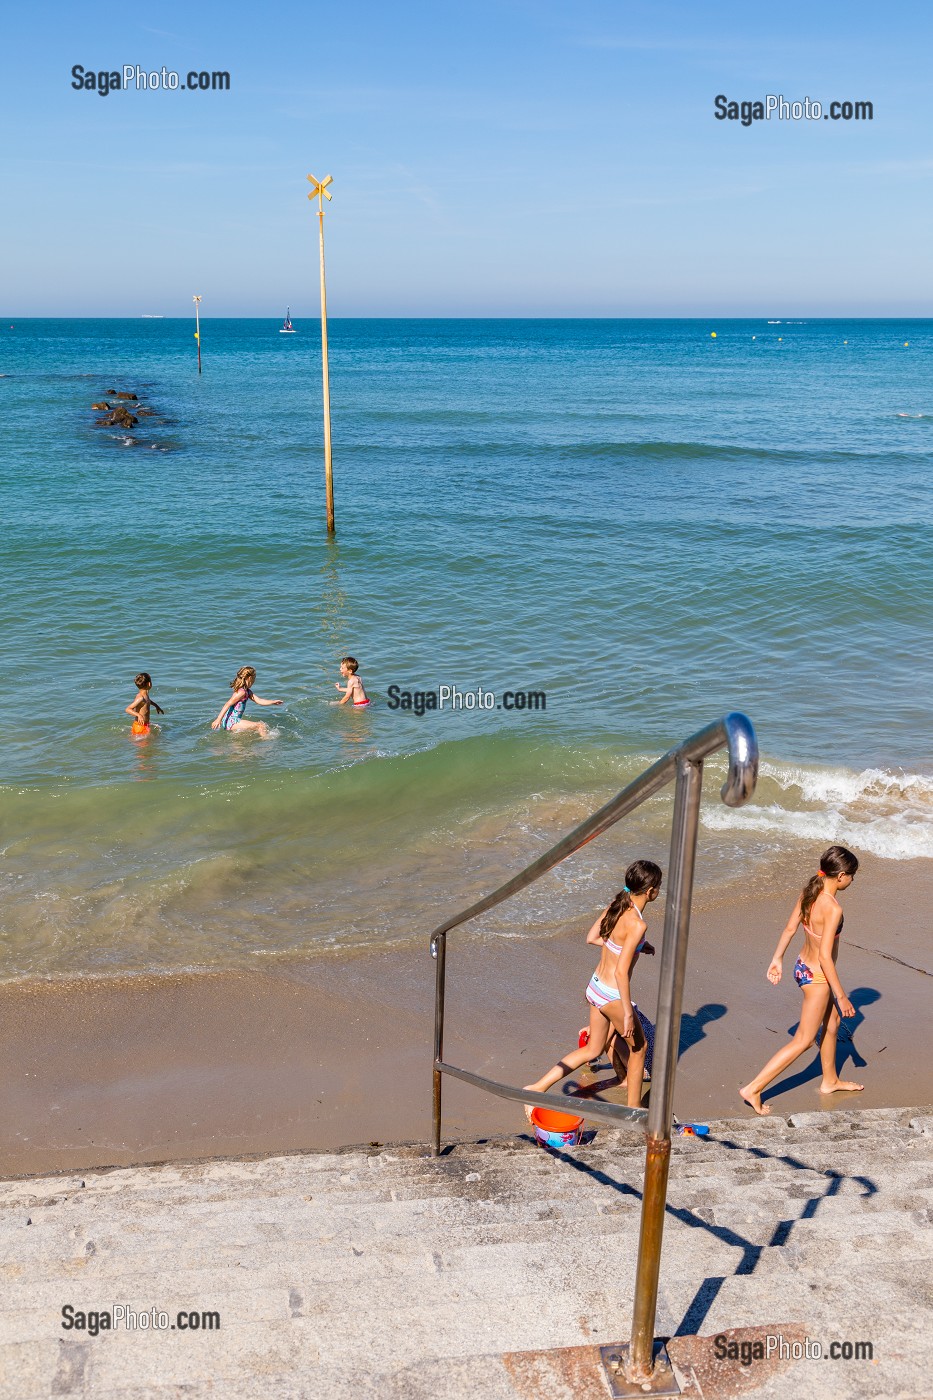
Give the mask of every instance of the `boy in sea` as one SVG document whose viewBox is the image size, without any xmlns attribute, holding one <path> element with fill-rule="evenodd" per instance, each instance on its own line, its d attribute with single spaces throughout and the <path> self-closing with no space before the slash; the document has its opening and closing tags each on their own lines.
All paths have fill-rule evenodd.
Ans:
<svg viewBox="0 0 933 1400">
<path fill-rule="evenodd" d="M 132 715 L 134 721 L 131 728 L 131 733 L 136 737 L 149 734 L 150 712 L 150 707 L 154 707 L 159 715 L 164 715 L 164 711 L 149 695 L 153 683 L 149 673 L 141 672 L 135 678 L 135 683 L 138 689 L 137 695 L 132 703 L 125 708 L 126 713 Z"/>
<path fill-rule="evenodd" d="M 365 692 L 361 679 L 357 674 L 359 668 L 357 660 L 350 655 L 342 659 L 340 667 L 340 673 L 347 681 L 346 688 L 335 682 L 337 690 L 342 692 L 344 698 L 335 704 L 344 705 L 352 701 L 353 705 L 357 707 L 369 706 L 370 702 Z"/>
</svg>

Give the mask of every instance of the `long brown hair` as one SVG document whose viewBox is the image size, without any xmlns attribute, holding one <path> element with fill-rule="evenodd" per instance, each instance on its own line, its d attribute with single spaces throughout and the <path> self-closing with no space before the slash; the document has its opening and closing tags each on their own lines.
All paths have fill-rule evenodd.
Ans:
<svg viewBox="0 0 933 1400">
<path fill-rule="evenodd" d="M 833 845 L 824 852 L 820 859 L 819 872 L 809 879 L 802 892 L 801 899 L 801 922 L 807 924 L 813 906 L 824 887 L 824 877 L 833 877 L 841 875 L 855 875 L 859 865 L 857 857 L 848 849 L 839 845 Z"/>
<path fill-rule="evenodd" d="M 633 904 L 632 896 L 645 893 L 661 885 L 663 873 L 660 867 L 652 861 L 644 860 L 637 860 L 630 865 L 625 873 L 625 887 L 618 892 L 609 905 L 602 919 L 599 930 L 599 935 L 604 941 L 609 937 L 621 917 Z"/>
<path fill-rule="evenodd" d="M 256 678 L 256 672 L 254 668 L 247 666 L 239 669 L 234 680 L 230 684 L 231 688 L 235 691 L 242 687 L 250 689 Z"/>
</svg>

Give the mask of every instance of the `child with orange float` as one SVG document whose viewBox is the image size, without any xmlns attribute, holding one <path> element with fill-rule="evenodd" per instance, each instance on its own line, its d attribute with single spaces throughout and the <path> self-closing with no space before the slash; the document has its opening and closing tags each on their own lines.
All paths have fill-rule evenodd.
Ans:
<svg viewBox="0 0 933 1400">
<path fill-rule="evenodd" d="M 153 682 L 149 673 L 141 672 L 134 678 L 138 693 L 132 703 L 126 707 L 124 712 L 134 717 L 130 732 L 134 738 L 144 737 L 150 733 L 150 709 L 154 708 L 160 716 L 165 714 L 164 710 L 151 698 L 150 693 Z"/>
</svg>

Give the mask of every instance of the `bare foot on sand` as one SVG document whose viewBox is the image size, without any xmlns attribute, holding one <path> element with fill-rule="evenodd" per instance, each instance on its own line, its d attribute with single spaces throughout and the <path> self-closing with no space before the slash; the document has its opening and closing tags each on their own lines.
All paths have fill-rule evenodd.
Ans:
<svg viewBox="0 0 933 1400">
<path fill-rule="evenodd" d="M 771 1113 L 771 1109 L 769 1105 L 762 1105 L 760 1092 L 750 1092 L 746 1085 L 745 1089 L 740 1087 L 739 1091 L 740 1095 L 744 1102 L 756 1112 L 760 1116 L 766 1116 Z"/>
<path fill-rule="evenodd" d="M 844 1091 L 858 1092 L 864 1089 L 864 1085 L 850 1081 L 837 1080 L 833 1083 L 829 1083 L 824 1079 L 819 1090 L 822 1094 L 826 1094 Z"/>
</svg>

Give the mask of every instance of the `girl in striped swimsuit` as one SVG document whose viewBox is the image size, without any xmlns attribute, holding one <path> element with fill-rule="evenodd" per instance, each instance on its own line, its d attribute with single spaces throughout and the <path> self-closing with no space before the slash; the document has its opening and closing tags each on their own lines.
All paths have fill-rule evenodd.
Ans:
<svg viewBox="0 0 933 1400">
<path fill-rule="evenodd" d="M 639 953 L 646 950 L 644 909 L 659 896 L 663 871 L 653 862 L 639 859 L 626 870 L 624 886 L 589 931 L 586 942 L 602 948 L 600 962 L 586 989 L 586 999 L 591 1008 L 588 1042 L 564 1057 L 539 1080 L 523 1087 L 537 1093 L 544 1093 L 562 1078 L 603 1054 L 614 1032 L 626 1043 L 628 1050 L 626 1085 L 628 1106 L 640 1106 L 647 1043 L 641 1021 L 631 998 L 630 981 Z"/>
</svg>

